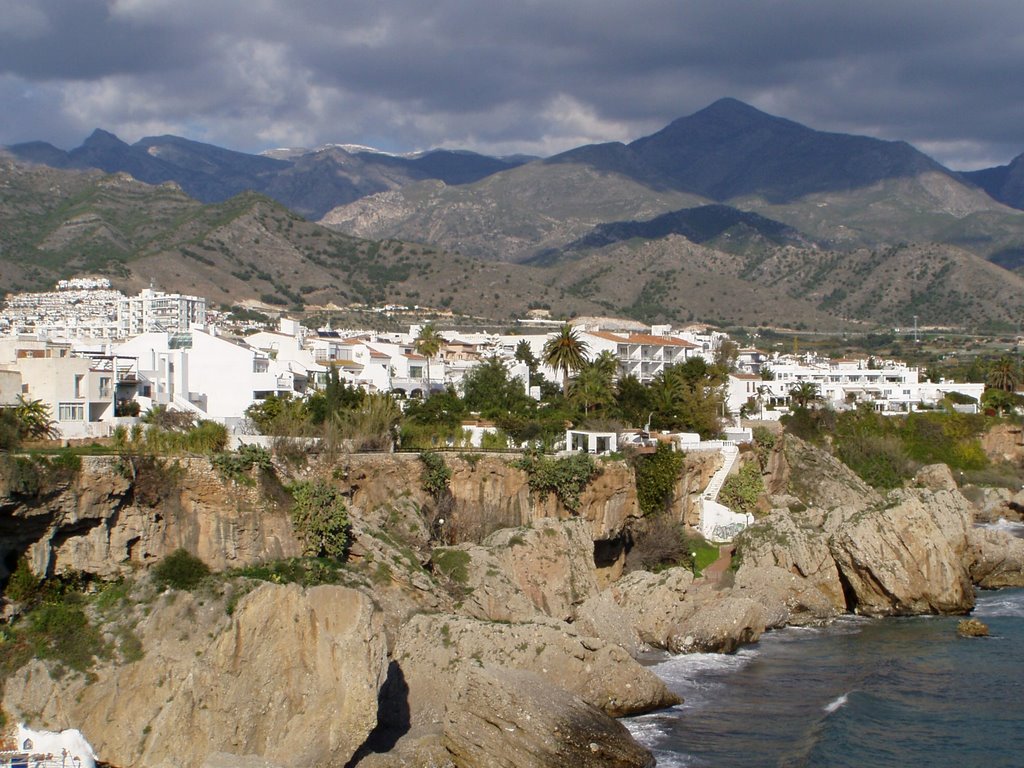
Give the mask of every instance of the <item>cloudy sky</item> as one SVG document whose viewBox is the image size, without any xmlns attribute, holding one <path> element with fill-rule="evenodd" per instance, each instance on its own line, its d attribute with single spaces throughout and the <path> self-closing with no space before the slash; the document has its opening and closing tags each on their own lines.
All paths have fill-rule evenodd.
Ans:
<svg viewBox="0 0 1024 768">
<path fill-rule="evenodd" d="M 1015 0 L 402 0 L 0 0 L 0 145 L 41 138 L 68 150 L 99 126 L 129 141 L 166 132 L 246 151 L 337 142 L 360 143 L 398 152 L 446 145 L 496 154 L 520 152 L 546 155 L 585 143 L 639 138 L 726 95 L 817 128 L 906 140 L 954 169 L 1004 164 L 1024 150 L 1024 1 Z"/>
</svg>

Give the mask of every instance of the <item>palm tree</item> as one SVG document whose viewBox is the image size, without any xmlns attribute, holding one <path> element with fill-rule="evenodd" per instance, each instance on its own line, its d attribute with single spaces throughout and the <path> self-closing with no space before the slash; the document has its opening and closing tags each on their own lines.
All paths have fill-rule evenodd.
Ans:
<svg viewBox="0 0 1024 768">
<path fill-rule="evenodd" d="M 18 394 L 18 402 L 14 407 L 14 411 L 22 437 L 33 439 L 53 439 L 60 436 L 55 422 L 51 417 L 51 408 L 41 400 L 29 400 Z"/>
<path fill-rule="evenodd" d="M 571 399 L 577 403 L 582 404 L 585 414 L 589 415 L 591 411 L 610 405 L 614 399 L 611 377 L 595 364 L 590 364 L 581 369 L 571 388 Z"/>
<path fill-rule="evenodd" d="M 438 331 L 429 323 L 421 328 L 419 333 L 414 342 L 414 346 L 417 352 L 425 356 L 427 363 L 427 395 L 429 398 L 430 392 L 430 359 L 438 353 L 444 341 Z"/>
<path fill-rule="evenodd" d="M 805 409 L 810 403 L 820 401 L 820 396 L 818 386 L 815 382 L 804 381 L 793 385 L 789 392 L 791 399 L 796 402 L 797 406 Z"/>
<path fill-rule="evenodd" d="M 1018 368 L 1014 360 L 1008 356 L 1003 356 L 994 362 L 989 371 L 987 378 L 987 385 L 992 388 L 1008 392 L 1012 392 L 1016 389 L 1019 379 L 1019 373 Z"/>
<path fill-rule="evenodd" d="M 570 372 L 579 370 L 587 361 L 588 345 L 580 339 L 576 329 L 566 323 L 555 336 L 548 340 L 543 349 L 544 362 L 550 367 L 563 372 L 563 395 L 568 397 L 568 382 Z"/>
</svg>

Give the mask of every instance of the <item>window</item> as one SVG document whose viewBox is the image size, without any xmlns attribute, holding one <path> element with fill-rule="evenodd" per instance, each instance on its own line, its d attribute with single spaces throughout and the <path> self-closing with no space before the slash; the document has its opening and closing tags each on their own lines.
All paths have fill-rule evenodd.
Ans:
<svg viewBox="0 0 1024 768">
<path fill-rule="evenodd" d="M 74 377 L 74 398 L 83 398 L 82 389 L 82 385 L 84 378 L 84 374 L 75 374 Z"/>
<path fill-rule="evenodd" d="M 78 403 L 58 403 L 58 421 L 66 422 L 71 421 L 84 421 L 85 415 L 84 408 L 84 404 Z"/>
<path fill-rule="evenodd" d="M 111 377 L 99 377 L 99 395 L 100 399 L 110 399 L 112 394 L 111 387 Z"/>
</svg>

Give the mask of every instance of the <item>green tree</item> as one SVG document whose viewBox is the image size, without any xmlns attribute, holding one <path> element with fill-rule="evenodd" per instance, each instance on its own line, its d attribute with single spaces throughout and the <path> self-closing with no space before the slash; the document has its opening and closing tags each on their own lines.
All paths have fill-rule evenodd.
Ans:
<svg viewBox="0 0 1024 768">
<path fill-rule="evenodd" d="M 511 413 L 523 413 L 531 409 L 532 401 L 526 393 L 522 381 L 511 377 L 503 360 L 494 355 L 484 359 L 467 373 L 463 380 L 463 402 L 469 410 L 477 412 L 488 418 L 494 418 Z"/>
<path fill-rule="evenodd" d="M 443 338 L 438 331 L 434 328 L 432 324 L 428 323 L 421 328 L 414 342 L 414 346 L 417 352 L 426 358 L 427 376 L 427 391 L 426 396 L 429 397 L 431 389 L 430 384 L 431 379 L 430 368 L 430 360 L 437 355 L 444 342 Z"/>
<path fill-rule="evenodd" d="M 514 353 L 514 357 L 517 361 L 527 365 L 530 373 L 531 385 L 534 383 L 533 380 L 537 373 L 539 365 L 539 361 L 534 354 L 530 344 L 526 339 L 521 339 L 517 344 Z"/>
<path fill-rule="evenodd" d="M 806 409 L 811 404 L 821 400 L 818 384 L 811 382 L 805 381 L 793 385 L 789 391 L 790 397 L 797 407 Z"/>
<path fill-rule="evenodd" d="M 568 324 L 564 324 L 556 335 L 551 338 L 544 346 L 543 353 L 544 362 L 550 367 L 563 372 L 563 382 L 562 386 L 563 396 L 568 397 L 570 373 L 580 370 L 587 361 L 588 345 L 581 339 L 575 328 Z"/>
<path fill-rule="evenodd" d="M 619 415 L 628 423 L 635 427 L 643 426 L 652 409 L 648 388 L 643 385 L 635 375 L 628 375 L 620 378 L 616 384 L 615 393 L 615 402 Z"/>
<path fill-rule="evenodd" d="M 584 414 L 589 415 L 593 411 L 604 410 L 614 402 L 614 394 L 612 378 L 606 369 L 592 363 L 583 367 L 572 384 L 570 392 L 570 400 L 578 407 L 582 407 Z"/>
<path fill-rule="evenodd" d="M 993 362 L 988 372 L 987 381 L 988 387 L 1008 392 L 1014 392 L 1020 380 L 1019 370 L 1015 361 L 1010 356 L 1003 356 Z"/>
</svg>

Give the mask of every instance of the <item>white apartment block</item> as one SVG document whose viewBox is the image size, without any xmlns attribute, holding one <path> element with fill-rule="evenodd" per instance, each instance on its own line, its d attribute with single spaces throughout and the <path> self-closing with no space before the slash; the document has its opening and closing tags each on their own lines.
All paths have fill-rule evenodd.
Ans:
<svg viewBox="0 0 1024 768">
<path fill-rule="evenodd" d="M 679 365 L 696 356 L 704 356 L 704 351 L 698 344 L 675 336 L 631 333 L 625 336 L 601 331 L 580 333 L 581 338 L 588 344 L 590 359 L 607 350 L 614 353 L 619 363 L 618 377 L 634 376 L 642 383 L 648 383 L 670 366 Z"/>
<path fill-rule="evenodd" d="M 169 294 L 153 289 L 143 289 L 138 296 L 121 298 L 117 308 L 117 320 L 120 337 L 124 338 L 144 333 L 161 332 L 189 332 L 193 327 L 205 325 L 206 320 L 206 299 L 202 297 L 178 294 Z"/>
<path fill-rule="evenodd" d="M 869 363 L 868 359 L 842 359 L 796 358 L 788 356 L 770 361 L 774 379 L 765 381 L 751 374 L 731 374 L 728 386 L 728 407 L 731 413 L 738 413 L 741 407 L 753 401 L 758 412 L 764 407 L 790 406 L 792 388 L 804 383 L 815 384 L 820 402 L 837 409 L 851 408 L 861 403 L 870 403 L 875 410 L 885 413 L 906 413 L 915 410 L 919 404 L 934 405 L 947 394 L 954 391 L 980 400 L 984 384 L 945 382 L 937 384 L 919 381 L 919 370 L 902 362 L 885 360 Z"/>
</svg>

